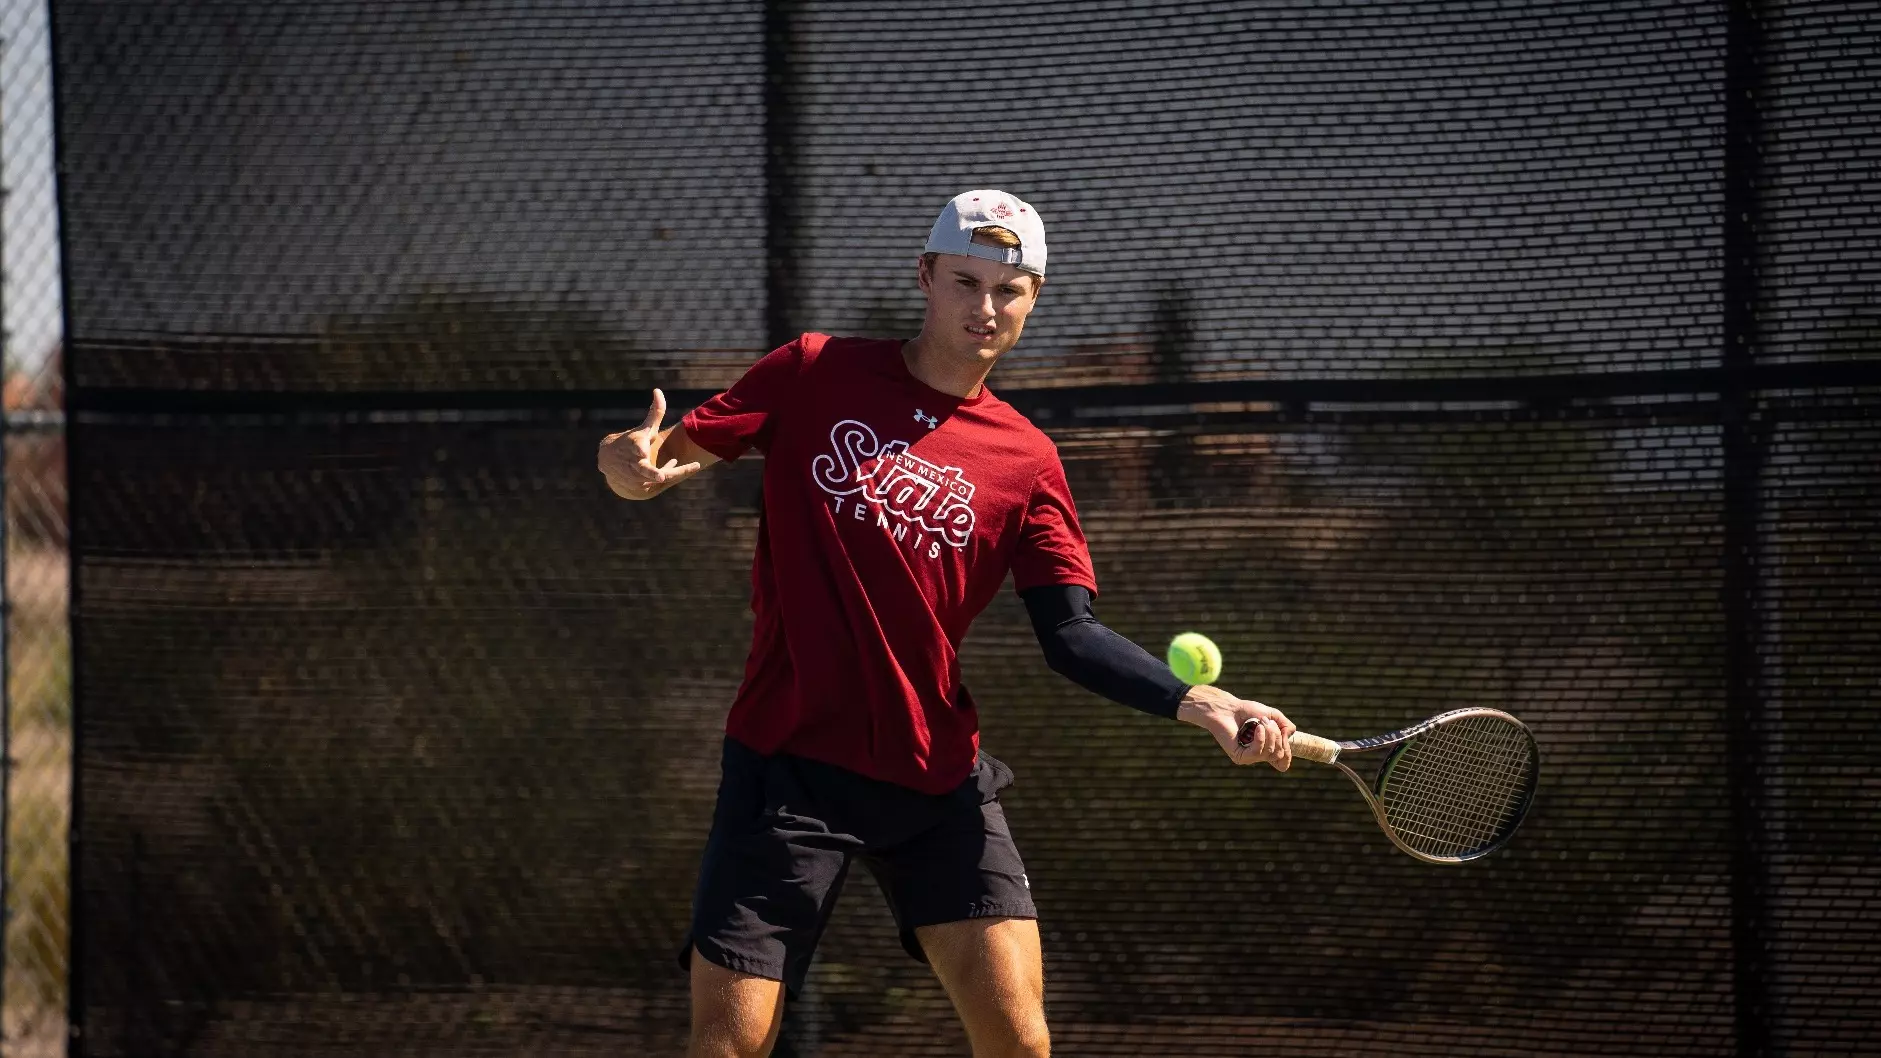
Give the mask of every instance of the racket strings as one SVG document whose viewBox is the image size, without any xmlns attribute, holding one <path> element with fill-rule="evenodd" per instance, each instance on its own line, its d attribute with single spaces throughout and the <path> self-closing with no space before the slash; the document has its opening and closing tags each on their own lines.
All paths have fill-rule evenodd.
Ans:
<svg viewBox="0 0 1881 1058">
<path fill-rule="evenodd" d="M 1407 744 L 1391 765 L 1378 794 L 1389 826 L 1407 845 L 1431 856 L 1458 856 L 1485 849 L 1502 841 L 1519 821 L 1534 786 L 1535 754 L 1532 740 L 1522 727 L 1494 716 L 1473 716 L 1442 724 Z"/>
<path fill-rule="evenodd" d="M 1413 846 L 1434 855 L 1454 855 L 1494 843 L 1518 815 L 1526 793 L 1530 746 L 1525 734 L 1492 718 L 1473 718 L 1430 733 L 1406 749 L 1395 762 L 1380 795 L 1395 830 Z"/>
<path fill-rule="evenodd" d="M 1400 821 L 1400 828 L 1434 854 L 1456 854 L 1495 843 L 1515 821 L 1526 798 L 1529 746 L 1525 735 L 1485 718 L 1411 750 L 1393 769 L 1387 793 L 1388 814 Z"/>
</svg>

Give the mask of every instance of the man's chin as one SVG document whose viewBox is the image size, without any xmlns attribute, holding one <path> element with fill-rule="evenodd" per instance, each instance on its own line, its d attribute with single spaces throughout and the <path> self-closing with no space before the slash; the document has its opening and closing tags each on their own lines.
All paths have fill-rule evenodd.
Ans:
<svg viewBox="0 0 1881 1058">
<path fill-rule="evenodd" d="M 970 339 L 957 347 L 962 357 L 968 357 L 984 361 L 997 359 L 1006 350 L 997 344 L 981 344 Z"/>
</svg>

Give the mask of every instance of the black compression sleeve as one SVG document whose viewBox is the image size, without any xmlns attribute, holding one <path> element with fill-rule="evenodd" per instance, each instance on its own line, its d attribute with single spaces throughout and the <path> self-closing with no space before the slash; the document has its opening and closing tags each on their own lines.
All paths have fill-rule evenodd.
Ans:
<svg viewBox="0 0 1881 1058">
<path fill-rule="evenodd" d="M 1086 587 L 1071 585 L 1052 585 L 1029 588 L 1020 593 L 1049 666 L 1056 672 L 1098 695 L 1156 716 L 1174 718 L 1179 703 L 1189 689 L 1170 669 L 1136 644 L 1100 624 L 1091 612 L 1092 594 Z"/>
</svg>

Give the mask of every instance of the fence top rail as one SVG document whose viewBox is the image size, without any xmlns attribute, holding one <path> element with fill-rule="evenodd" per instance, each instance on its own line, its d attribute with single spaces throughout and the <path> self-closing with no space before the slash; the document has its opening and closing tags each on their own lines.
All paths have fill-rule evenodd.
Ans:
<svg viewBox="0 0 1881 1058">
<path fill-rule="evenodd" d="M 1311 405 L 1445 406 L 1505 402 L 1527 408 L 1559 406 L 1571 401 L 1648 397 L 1707 397 L 1729 392 L 1881 385 L 1881 358 L 1759 365 L 1743 369 L 1705 368 L 1551 375 L 1425 378 L 1271 379 L 1137 383 L 1002 389 L 999 396 L 1028 414 L 1046 420 L 1074 420 L 1090 412 L 1127 408 L 1144 416 L 1233 403 L 1269 404 L 1300 411 Z M 324 415 L 354 413 L 573 413 L 645 408 L 651 395 L 648 389 L 273 392 L 84 387 L 70 394 L 69 410 L 82 421 L 107 421 L 118 416 L 205 415 Z M 670 405 L 682 407 L 708 399 L 717 389 L 675 389 L 666 391 Z M 15 412 L 8 422 L 29 426 L 64 421 L 60 412 Z"/>
</svg>

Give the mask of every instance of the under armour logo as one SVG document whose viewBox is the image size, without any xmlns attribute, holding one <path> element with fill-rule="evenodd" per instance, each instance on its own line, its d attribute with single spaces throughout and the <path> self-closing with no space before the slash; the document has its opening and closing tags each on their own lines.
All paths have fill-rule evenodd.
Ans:
<svg viewBox="0 0 1881 1058">
<path fill-rule="evenodd" d="M 932 416 L 926 415 L 922 409 L 917 409 L 914 414 L 915 420 L 921 423 L 931 430 L 935 428 L 938 424 L 938 419 Z"/>
</svg>

